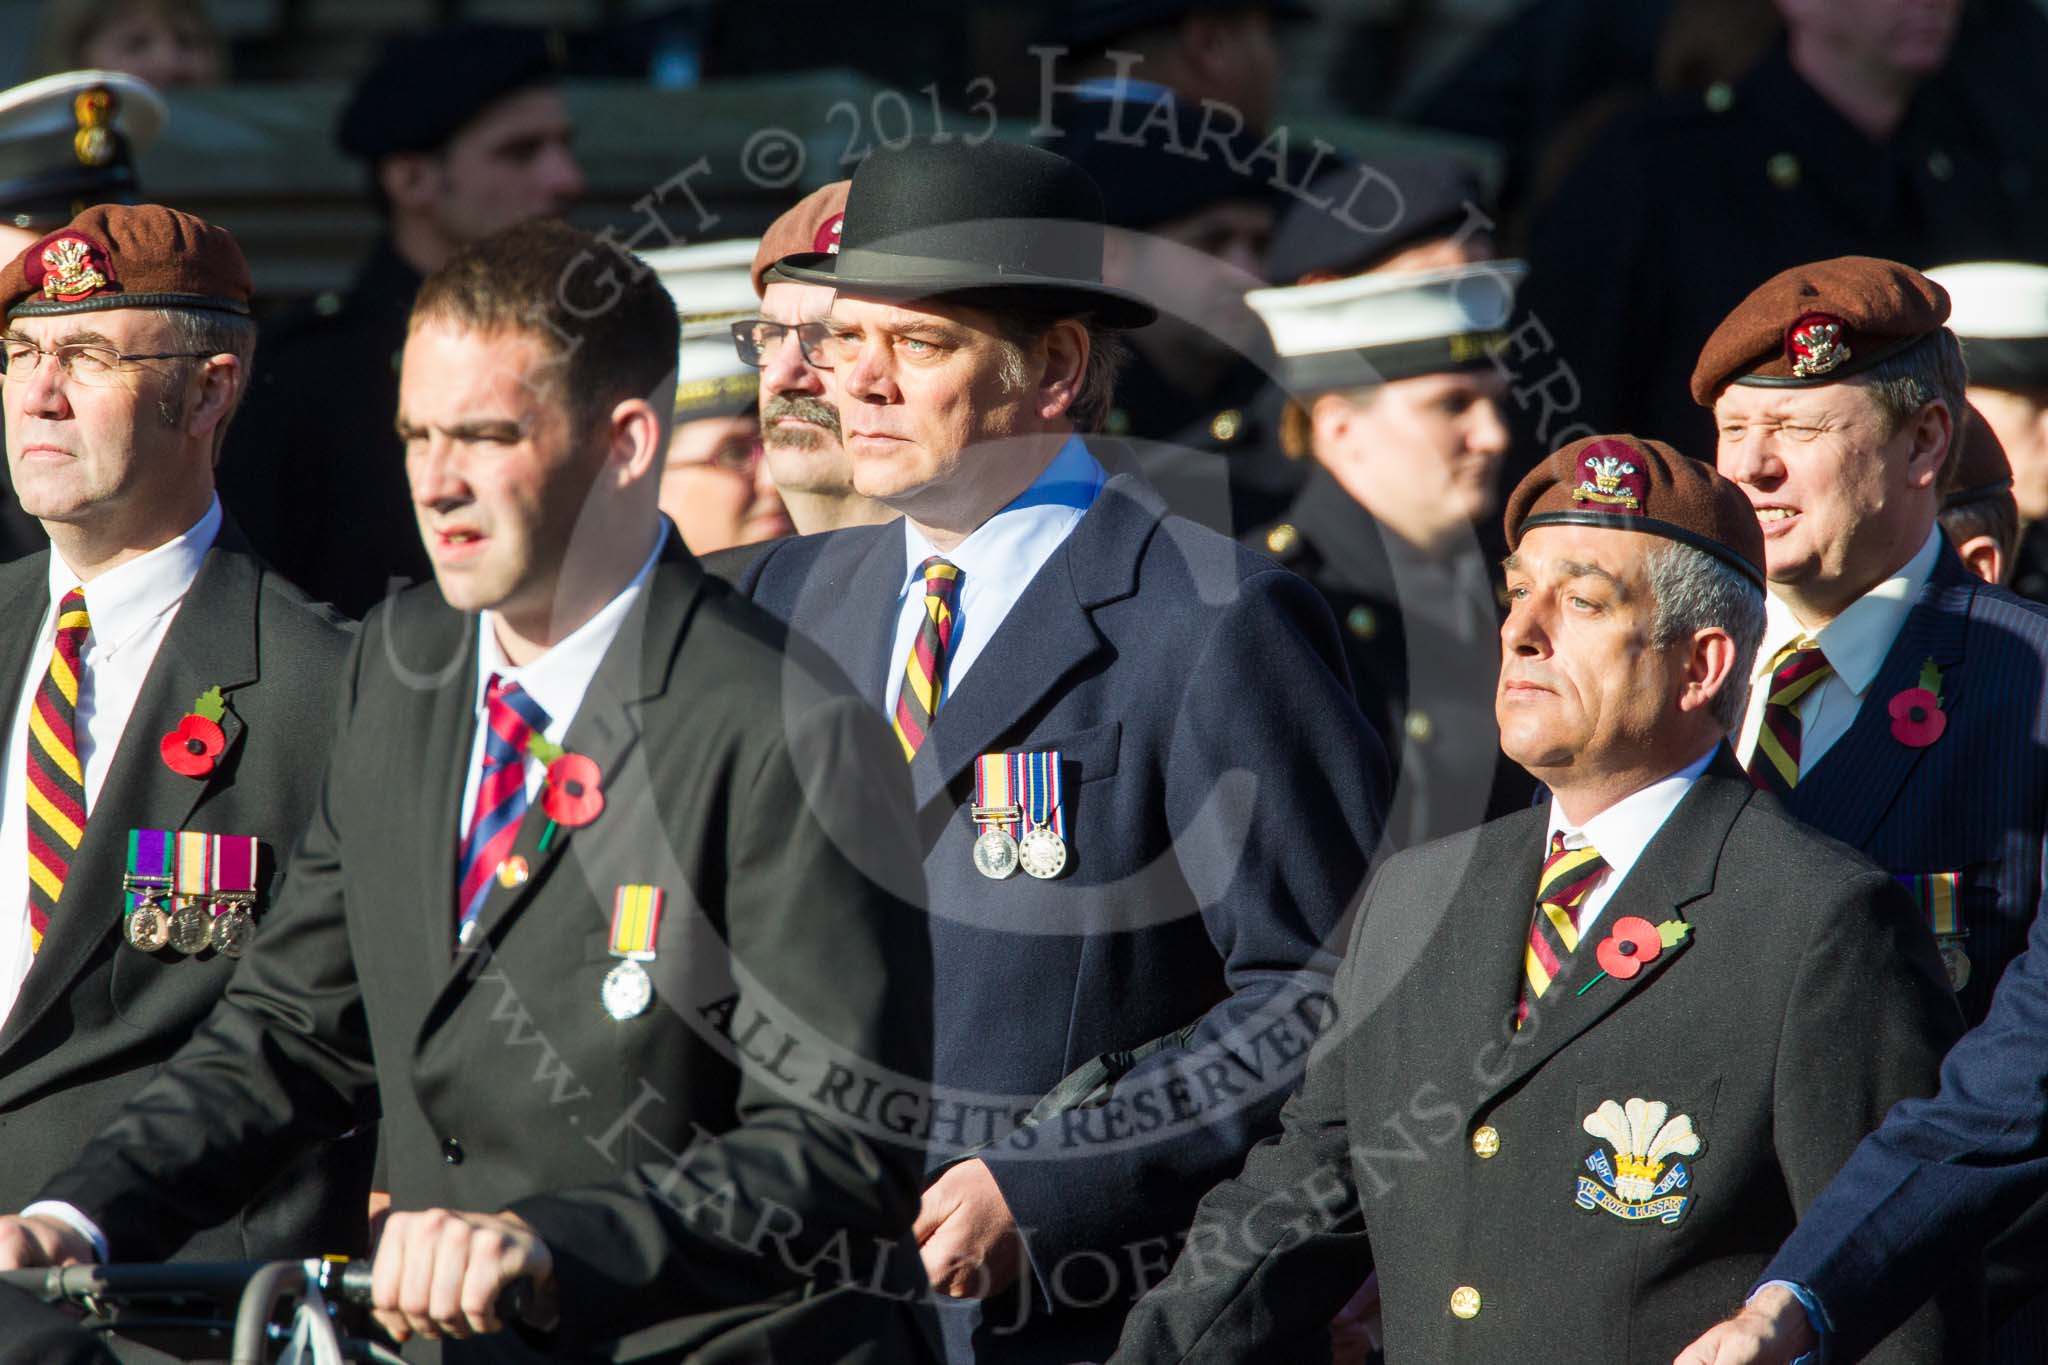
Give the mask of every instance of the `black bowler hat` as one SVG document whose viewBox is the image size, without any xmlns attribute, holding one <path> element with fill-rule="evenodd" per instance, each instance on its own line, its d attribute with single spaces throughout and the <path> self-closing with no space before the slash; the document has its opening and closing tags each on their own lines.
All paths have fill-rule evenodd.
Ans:
<svg viewBox="0 0 2048 1365">
<path fill-rule="evenodd" d="M 838 253 L 807 253 L 784 258 L 773 273 L 799 282 L 828 285 L 849 294 L 907 299 L 1003 291 L 1091 315 L 1105 327 L 1127 329 L 1145 326 L 1158 316 L 1151 303 L 1102 283 L 1104 212 L 1102 194 L 1085 171 L 1056 153 L 1018 144 L 993 142 L 971 147 L 960 144 L 877 150 L 857 169 L 849 191 Z"/>
</svg>

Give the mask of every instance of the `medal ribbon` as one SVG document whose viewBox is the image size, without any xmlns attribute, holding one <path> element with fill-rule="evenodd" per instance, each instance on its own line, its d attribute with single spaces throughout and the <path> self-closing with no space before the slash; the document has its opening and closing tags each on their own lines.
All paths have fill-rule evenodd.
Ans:
<svg viewBox="0 0 2048 1365">
<path fill-rule="evenodd" d="M 1021 785 L 1016 777 L 1015 756 L 1000 753 L 980 755 L 977 760 L 975 806 L 978 810 L 997 808 L 1017 809 L 1021 803 Z M 1020 836 L 1021 811 L 1018 818 L 994 821 L 976 821 L 981 829 L 1001 828 L 1014 838 Z"/>
<path fill-rule="evenodd" d="M 180 899 L 209 900 L 213 891 L 215 845 L 214 837 L 203 832 L 177 831 L 176 836 L 176 863 L 174 873 L 173 895 Z"/>
<path fill-rule="evenodd" d="M 127 843 L 127 876 L 124 880 L 124 919 L 146 903 L 169 893 L 173 883 L 172 835 L 167 830 L 130 830 Z"/>
<path fill-rule="evenodd" d="M 657 955 L 655 946 L 665 895 L 660 887 L 648 885 L 620 885 L 616 891 L 611 934 L 610 951 L 613 956 L 635 961 L 653 961 Z"/>
<path fill-rule="evenodd" d="M 1965 933 L 1958 921 L 1958 890 L 1961 874 L 1956 872 L 1902 875 L 1897 878 L 1915 898 L 1938 940 L 1960 937 Z"/>
<path fill-rule="evenodd" d="M 1040 751 L 1012 756 L 1020 768 L 1029 826 L 1047 828 L 1064 839 L 1065 834 L 1060 783 L 1060 751 Z"/>
</svg>

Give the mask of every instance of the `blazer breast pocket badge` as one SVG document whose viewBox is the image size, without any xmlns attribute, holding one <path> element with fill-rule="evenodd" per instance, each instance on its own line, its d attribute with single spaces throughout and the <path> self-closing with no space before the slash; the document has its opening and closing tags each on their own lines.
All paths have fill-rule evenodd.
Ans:
<svg viewBox="0 0 2048 1365">
<path fill-rule="evenodd" d="M 1900 874 L 1896 878 L 1913 897 L 1932 930 L 1952 989 L 1961 992 L 1971 979 L 1972 965 L 1962 942 L 1969 936 L 1961 917 L 1963 873 L 1951 872 Z"/>
<path fill-rule="evenodd" d="M 123 887 L 124 938 L 131 947 L 150 954 L 169 949 L 181 955 L 196 955 L 208 949 L 239 959 L 253 937 L 260 842 L 256 837 L 197 832 L 136 829 L 129 832 Z"/>
<path fill-rule="evenodd" d="M 1668 1226 L 1677 1223 L 1691 1202 L 1691 1195 L 1675 1193 L 1689 1188 L 1691 1177 L 1686 1163 L 1671 1158 L 1698 1156 L 1704 1146 L 1689 1115 L 1670 1115 L 1667 1103 L 1631 1097 L 1625 1105 L 1609 1099 L 1581 1121 L 1584 1132 L 1605 1142 L 1587 1157 L 1584 1164 L 1593 1176 L 1578 1175 L 1574 1203 L 1584 1211 L 1602 1210 L 1627 1222 L 1656 1221 Z"/>
<path fill-rule="evenodd" d="M 979 831 L 972 850 L 976 871 L 993 880 L 1005 880 L 1021 868 L 1027 875 L 1046 881 L 1060 876 L 1068 861 L 1061 781 L 1061 752 L 1051 750 L 1028 753 L 983 754 L 976 759 L 976 794 L 970 814 Z"/>
</svg>

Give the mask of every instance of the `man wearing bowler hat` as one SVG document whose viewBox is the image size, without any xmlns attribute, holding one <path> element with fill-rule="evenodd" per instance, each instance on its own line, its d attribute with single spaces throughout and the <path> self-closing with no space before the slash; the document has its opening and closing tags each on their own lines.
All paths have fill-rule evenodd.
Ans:
<svg viewBox="0 0 2048 1365">
<path fill-rule="evenodd" d="M 1152 308 L 1101 283 L 1102 199 L 1085 172 L 1041 149 L 996 143 L 875 153 L 853 177 L 840 252 L 784 259 L 779 274 L 837 289 L 831 312 L 802 342 L 830 371 L 856 490 L 903 513 L 903 521 L 781 542 L 744 576 L 741 589 L 823 645 L 894 725 L 918 807 L 935 958 L 935 1097 L 915 1121 L 932 1154 L 918 1234 L 954 1361 L 1064 1361 L 1104 1356 L 1134 1295 L 1161 1272 L 1200 1195 L 1269 1130 L 1316 1026 L 1337 929 L 1380 835 L 1384 755 L 1351 700 L 1333 621 L 1309 584 L 1212 533 L 1168 515 L 1113 445 L 1089 437 L 1109 406 L 1118 331 L 1150 322 Z"/>
<path fill-rule="evenodd" d="M 1802 826 L 1751 784 L 1728 750 L 1764 620 L 1764 540 L 1743 493 L 1708 467 L 1658 442 L 1604 435 L 1567 445 L 1525 478 L 1506 504 L 1508 617 L 1502 629 L 1496 702 L 1503 751 L 1549 787 L 1546 803 L 1389 858 L 1378 869 L 1333 989 L 1335 1018 L 1274 1141 L 1256 1150 L 1240 1175 L 1209 1193 L 1174 1274 L 1133 1312 L 1115 1361 L 1235 1364 L 1328 1359 L 1322 1326 L 1375 1262 L 1390 1361 L 1638 1365 L 1667 1361 L 1689 1334 L 1688 1317 L 1738 1296 L 1840 1163 L 1897 1098 L 1925 1093 L 1961 1022 L 1930 937 L 1903 890 L 1870 861 Z M 1885 1361 L 1970 1360 L 1971 1304 L 1950 1322 L 1929 1310 L 1884 1347 Z"/>
</svg>

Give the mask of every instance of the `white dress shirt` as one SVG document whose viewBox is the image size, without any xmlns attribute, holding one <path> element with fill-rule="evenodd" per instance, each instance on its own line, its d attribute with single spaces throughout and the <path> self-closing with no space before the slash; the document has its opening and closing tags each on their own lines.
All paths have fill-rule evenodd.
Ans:
<svg viewBox="0 0 2048 1365">
<path fill-rule="evenodd" d="M 1690 788 L 1711 763 L 1716 750 L 1712 749 L 1679 771 L 1629 795 L 1577 827 L 1568 822 L 1554 796 L 1551 801 L 1545 844 L 1546 856 L 1553 835 L 1562 831 L 1567 849 L 1593 845 L 1608 865 L 1581 904 L 1577 919 L 1581 943 L 1617 889 Z"/>
<path fill-rule="evenodd" d="M 979 656 L 1036 575 L 1093 504 L 1106 479 L 1105 472 L 1078 436 L 1070 436 L 1040 476 L 1021 494 L 942 556 L 960 570 L 948 656 L 944 662 L 940 707 L 958 689 Z M 884 714 L 893 716 L 912 645 L 925 616 L 922 562 L 940 552 L 905 518 L 905 577 L 897 602 L 883 703 Z"/>
<path fill-rule="evenodd" d="M 1899 572 L 1875 586 L 1813 636 L 1834 672 L 1800 698 L 1800 776 L 1806 775 L 1853 723 L 1866 694 L 1885 661 L 1908 614 L 1932 574 L 1940 549 L 1940 534 L 1937 527 Z M 1766 629 L 1755 663 L 1738 753 L 1746 765 L 1752 757 L 1768 697 L 1772 661 L 1782 648 L 1809 633 L 1775 595 L 1768 596 Z"/>
<path fill-rule="evenodd" d="M 179 537 L 98 576 L 84 589 L 90 625 L 84 647 L 75 722 L 88 820 L 156 654 L 221 525 L 222 511 L 216 498 L 198 522 Z M 27 674 L 19 680 L 0 784 L 0 1020 L 10 1012 L 31 964 L 26 790 L 30 716 L 54 649 L 57 603 L 81 581 L 53 545 L 48 564 L 48 604 L 35 638 Z M 185 711 L 151 719 L 167 732 Z M 91 907 L 78 912 L 103 915 L 107 907 Z M 187 709 L 195 698 L 178 698 L 175 704 Z M 156 748 L 157 734 L 146 736 L 151 752 Z"/>
</svg>

